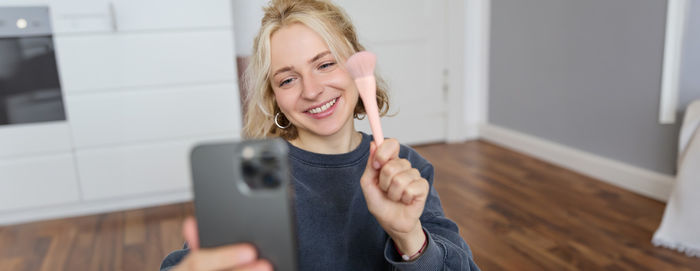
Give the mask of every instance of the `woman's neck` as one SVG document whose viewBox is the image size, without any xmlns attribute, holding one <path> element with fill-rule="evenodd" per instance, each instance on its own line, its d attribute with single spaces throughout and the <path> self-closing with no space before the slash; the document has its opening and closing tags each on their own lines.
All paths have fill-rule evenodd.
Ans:
<svg viewBox="0 0 700 271">
<path fill-rule="evenodd" d="M 355 149 L 362 142 L 362 134 L 356 131 L 353 126 L 348 132 L 339 132 L 335 134 L 327 136 L 321 136 L 313 134 L 300 132 L 298 138 L 288 141 L 294 146 L 307 151 L 323 154 L 338 154 L 347 153 Z"/>
</svg>

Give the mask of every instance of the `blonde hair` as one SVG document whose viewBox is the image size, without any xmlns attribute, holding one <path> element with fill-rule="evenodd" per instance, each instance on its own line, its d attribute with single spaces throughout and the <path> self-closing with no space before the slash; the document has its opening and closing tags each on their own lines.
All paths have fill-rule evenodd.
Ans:
<svg viewBox="0 0 700 271">
<path fill-rule="evenodd" d="M 253 50 L 249 65 L 244 74 L 244 86 L 249 92 L 246 99 L 246 111 L 244 115 L 243 134 L 244 138 L 256 138 L 281 137 L 287 140 L 295 139 L 298 135 L 297 129 L 292 125 L 285 129 L 278 128 L 274 122 L 275 114 L 280 113 L 280 125 L 285 125 L 290 122 L 283 118 L 280 110 L 276 103 L 270 79 L 270 39 L 275 32 L 283 27 L 297 23 L 303 24 L 311 29 L 319 35 L 329 47 L 331 53 L 339 63 L 344 63 L 347 58 L 356 52 L 365 50 L 358 40 L 355 29 L 349 18 L 341 8 L 326 0 L 272 0 L 264 10 L 264 16 L 261 22 L 261 27 L 254 41 Z M 377 83 L 377 102 L 382 117 L 389 109 L 388 96 L 384 82 L 376 73 Z M 360 120 L 365 113 L 362 101 L 358 99 L 353 116 Z"/>
</svg>

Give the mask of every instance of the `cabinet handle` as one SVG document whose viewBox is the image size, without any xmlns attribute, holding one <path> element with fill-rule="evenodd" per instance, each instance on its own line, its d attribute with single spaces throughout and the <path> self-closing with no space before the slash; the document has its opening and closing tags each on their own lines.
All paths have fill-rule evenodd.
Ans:
<svg viewBox="0 0 700 271">
<path fill-rule="evenodd" d="M 112 30 L 113 32 L 117 32 L 118 30 L 118 26 L 116 16 L 116 11 L 113 2 L 110 2 L 108 7 L 109 11 Z"/>
</svg>

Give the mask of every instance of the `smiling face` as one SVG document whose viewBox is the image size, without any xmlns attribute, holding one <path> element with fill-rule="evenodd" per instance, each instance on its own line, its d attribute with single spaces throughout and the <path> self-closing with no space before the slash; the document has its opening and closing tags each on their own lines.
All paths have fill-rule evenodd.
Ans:
<svg viewBox="0 0 700 271">
<path fill-rule="evenodd" d="M 270 45 L 271 76 L 270 81 L 277 104 L 282 112 L 291 123 L 296 127 L 301 138 L 309 136 L 323 137 L 345 133 L 350 133 L 354 131 L 353 120 L 353 112 L 358 100 L 358 92 L 348 71 L 335 59 L 328 46 L 319 35 L 303 24 L 297 23 L 279 29 L 271 36 Z"/>
</svg>

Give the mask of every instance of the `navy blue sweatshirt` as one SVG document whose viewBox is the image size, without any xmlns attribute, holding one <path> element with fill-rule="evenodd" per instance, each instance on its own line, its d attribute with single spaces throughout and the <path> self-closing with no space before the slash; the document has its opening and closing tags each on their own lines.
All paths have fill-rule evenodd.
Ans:
<svg viewBox="0 0 700 271">
<path fill-rule="evenodd" d="M 308 152 L 289 144 L 289 154 L 294 184 L 299 264 L 299 270 L 479 270 L 474 261 L 470 249 L 459 234 L 457 224 L 445 217 L 438 195 L 432 184 L 434 175 L 433 166 L 410 147 L 401 145 L 399 156 L 408 160 L 430 184 L 430 189 L 420 221 L 428 238 L 428 244 L 423 254 L 417 259 L 411 262 L 403 262 L 391 239 L 368 210 L 360 184 L 360 178 L 364 172 L 369 154 L 369 148 L 372 137 L 364 133 L 362 141 L 356 149 L 348 153 L 331 155 Z M 160 270 L 167 270 L 181 261 L 188 249 L 171 252 L 164 260 Z"/>
</svg>

